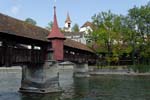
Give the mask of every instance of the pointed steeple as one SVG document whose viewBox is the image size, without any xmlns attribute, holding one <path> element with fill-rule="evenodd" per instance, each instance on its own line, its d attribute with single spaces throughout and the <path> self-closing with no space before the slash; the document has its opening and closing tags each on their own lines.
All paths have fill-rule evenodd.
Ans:
<svg viewBox="0 0 150 100">
<path fill-rule="evenodd" d="M 65 32 L 71 32 L 71 20 L 69 14 L 70 13 L 67 13 L 67 17 L 65 21 L 65 27 L 64 28 Z"/>
<path fill-rule="evenodd" d="M 54 19 L 52 29 L 48 36 L 48 39 L 65 39 L 64 35 L 63 35 L 59 29 L 57 21 L 56 10 L 56 6 L 54 6 Z"/>
<path fill-rule="evenodd" d="M 71 23 L 71 19 L 70 18 L 69 13 L 67 13 L 67 17 L 65 23 Z"/>
</svg>

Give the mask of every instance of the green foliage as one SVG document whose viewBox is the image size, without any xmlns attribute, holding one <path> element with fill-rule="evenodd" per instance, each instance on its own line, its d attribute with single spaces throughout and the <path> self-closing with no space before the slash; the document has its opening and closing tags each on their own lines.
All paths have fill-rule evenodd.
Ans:
<svg viewBox="0 0 150 100">
<path fill-rule="evenodd" d="M 46 29 L 50 31 L 52 29 L 53 23 L 51 20 L 48 24 L 48 26 L 46 26 Z"/>
<path fill-rule="evenodd" d="M 74 24 L 74 26 L 72 28 L 72 32 L 79 32 L 79 28 L 78 24 Z"/>
<path fill-rule="evenodd" d="M 138 33 L 136 34 L 135 35 L 136 38 L 135 39 L 136 44 L 135 45 L 135 49 L 139 51 L 139 57 L 142 58 L 146 59 L 150 58 L 149 52 L 150 53 L 149 45 L 150 41 L 149 40 L 150 36 L 149 38 L 150 34 L 150 7 L 148 3 L 147 5 L 139 7 L 136 7 L 136 6 L 133 8 L 129 10 L 129 14 L 130 18 L 133 23 L 134 26 L 136 26 L 136 29 L 132 29 L 134 30 Z M 143 62 L 145 62 L 144 60 Z"/>
<path fill-rule="evenodd" d="M 115 14 L 111 13 L 111 11 L 107 11 L 109 12 L 103 12 L 93 16 L 92 18 L 93 20 L 93 24 L 95 24 L 95 26 L 97 26 L 92 33 L 91 35 L 90 33 L 88 40 L 89 38 L 92 42 L 93 40 L 93 45 L 96 45 L 95 48 L 94 48 L 97 53 L 104 52 L 107 54 L 106 57 L 107 62 L 109 62 L 109 64 L 112 60 L 113 61 L 117 62 L 119 58 L 119 55 L 123 54 L 122 53 L 122 48 L 123 48 L 120 41 L 121 41 L 121 16 L 119 16 Z"/>
<path fill-rule="evenodd" d="M 36 25 L 36 21 L 31 18 L 27 18 L 26 20 L 25 18 L 25 22 L 27 22 L 27 23 L 32 25 Z"/>
<path fill-rule="evenodd" d="M 148 72 L 150 72 L 150 65 L 138 64 L 140 65 L 134 65 L 130 66 L 130 70 L 131 69 L 135 72 L 143 73 Z"/>
<path fill-rule="evenodd" d="M 108 63 L 112 62 L 110 61 L 117 62 L 122 55 L 125 54 L 129 55 L 132 54 L 132 58 L 133 64 L 137 63 L 138 64 L 137 62 L 145 62 L 149 59 L 150 59 L 150 15 L 150 3 L 147 3 L 149 4 L 139 7 L 134 6 L 133 8 L 129 9 L 128 14 L 127 16 L 113 14 L 111 11 L 98 13 L 93 16 L 92 15 L 92 20 L 95 27 L 94 28 L 92 33 L 87 36 L 87 41 L 89 41 L 89 45 L 94 49 L 97 54 L 106 53 L 105 59 L 106 59 Z M 135 61 L 135 57 L 136 59 L 141 61 Z"/>
</svg>

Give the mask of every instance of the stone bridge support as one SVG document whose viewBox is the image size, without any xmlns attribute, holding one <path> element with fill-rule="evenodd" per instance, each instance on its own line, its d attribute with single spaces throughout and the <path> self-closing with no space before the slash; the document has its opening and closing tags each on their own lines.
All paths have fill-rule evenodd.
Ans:
<svg viewBox="0 0 150 100">
<path fill-rule="evenodd" d="M 30 93 L 28 92 L 35 93 L 47 93 L 60 92 L 61 90 L 60 86 L 59 85 L 59 81 L 58 64 L 54 61 L 46 61 L 44 65 L 33 65 L 31 64 L 27 65 L 23 65 L 22 68 L 22 78 L 20 92 L 26 92 Z"/>
<path fill-rule="evenodd" d="M 90 77 L 88 65 L 87 63 L 75 63 L 74 68 L 74 77 Z"/>
</svg>

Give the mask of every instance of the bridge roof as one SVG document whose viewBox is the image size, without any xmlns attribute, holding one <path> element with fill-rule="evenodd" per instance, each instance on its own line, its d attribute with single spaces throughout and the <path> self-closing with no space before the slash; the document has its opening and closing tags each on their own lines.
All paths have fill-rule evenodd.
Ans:
<svg viewBox="0 0 150 100">
<path fill-rule="evenodd" d="M 16 19 L 0 13 L 0 32 L 2 33 L 9 34 L 22 37 L 32 39 L 46 42 L 50 42 L 47 38 L 47 37 L 49 33 L 49 31 L 43 28 L 29 24 L 23 21 Z M 68 39 L 67 38 L 64 42 L 64 45 L 70 47 L 86 51 L 93 52 L 92 50 L 85 45 L 75 41 Z"/>
<path fill-rule="evenodd" d="M 8 33 L 9 34 L 19 36 L 33 39 L 37 40 L 46 41 L 48 42 L 47 37 L 46 39 L 48 31 L 43 28 L 36 26 L 34 26 L 23 21 L 7 16 L 0 13 L 0 32 Z"/>
<path fill-rule="evenodd" d="M 70 39 L 66 39 L 64 42 L 64 45 L 69 47 L 78 49 L 90 52 L 93 52 L 93 50 L 91 50 L 88 46 L 78 42 Z"/>
</svg>

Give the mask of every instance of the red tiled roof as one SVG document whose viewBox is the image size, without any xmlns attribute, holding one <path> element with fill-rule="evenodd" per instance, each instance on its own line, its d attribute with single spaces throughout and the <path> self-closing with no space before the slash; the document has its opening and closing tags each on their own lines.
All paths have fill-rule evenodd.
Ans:
<svg viewBox="0 0 150 100">
<path fill-rule="evenodd" d="M 52 29 L 48 36 L 48 39 L 55 39 L 56 38 L 65 39 L 65 36 L 60 32 L 57 22 L 56 11 L 56 7 L 54 7 L 54 20 L 53 24 Z"/>
</svg>

